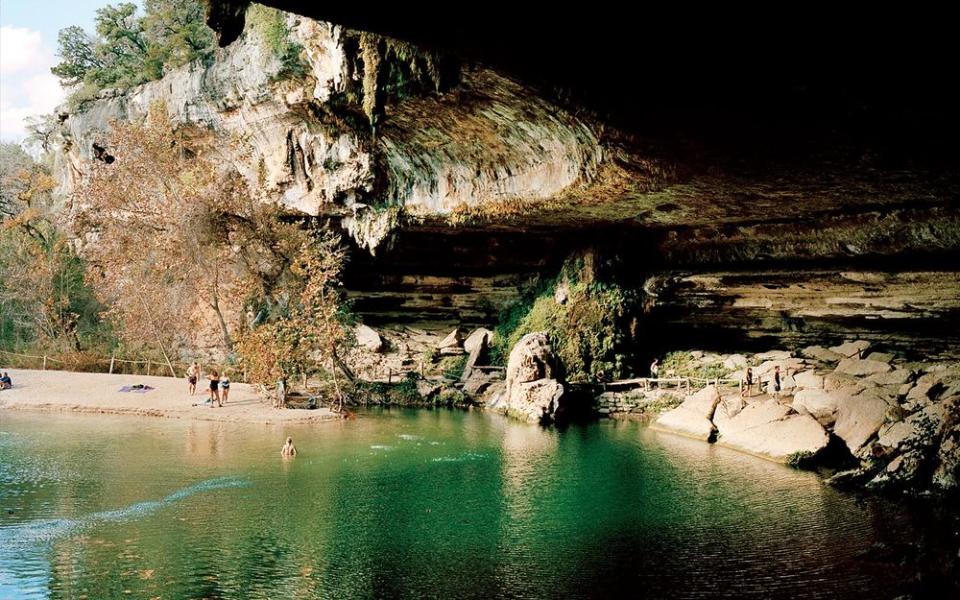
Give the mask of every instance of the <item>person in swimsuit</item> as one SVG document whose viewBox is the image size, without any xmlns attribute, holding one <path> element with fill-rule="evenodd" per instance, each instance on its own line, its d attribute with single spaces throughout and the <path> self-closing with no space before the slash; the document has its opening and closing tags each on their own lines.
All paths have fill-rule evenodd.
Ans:
<svg viewBox="0 0 960 600">
<path fill-rule="evenodd" d="M 225 372 L 220 380 L 221 395 L 222 403 L 226 403 L 228 399 L 230 387 L 230 380 L 226 372 Z"/>
<path fill-rule="evenodd" d="M 297 451 L 292 441 L 292 437 L 288 437 L 285 444 L 281 450 L 281 456 L 286 457 L 292 457 L 297 455 Z"/>
<path fill-rule="evenodd" d="M 199 367 L 197 363 L 193 362 L 188 368 L 186 373 L 188 382 L 188 389 L 191 396 L 195 394 L 197 381 L 199 376 Z"/>
<path fill-rule="evenodd" d="M 218 389 L 219 385 L 219 373 L 215 370 L 208 375 L 209 380 L 210 400 L 212 407 L 214 402 L 216 402 L 217 406 L 222 406 Z"/>
<path fill-rule="evenodd" d="M 748 396 L 748 397 L 752 394 L 753 376 L 752 368 L 747 368 L 746 372 L 742 381 L 741 382 L 741 397 Z"/>
</svg>

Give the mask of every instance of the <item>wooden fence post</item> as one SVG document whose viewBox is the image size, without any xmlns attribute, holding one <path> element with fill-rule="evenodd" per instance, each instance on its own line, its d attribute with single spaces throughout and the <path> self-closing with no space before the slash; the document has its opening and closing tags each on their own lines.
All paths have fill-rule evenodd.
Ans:
<svg viewBox="0 0 960 600">
<path fill-rule="evenodd" d="M 392 368 L 388 368 L 388 384 L 392 383 Z"/>
<path fill-rule="evenodd" d="M 112 355 L 110 360 L 109 373 L 109 374 L 113 374 L 114 370 L 115 359 L 115 355 Z"/>
<path fill-rule="evenodd" d="M 151 372 L 151 363 L 153 362 L 148 359 L 147 362 L 147 366 L 146 375 L 149 376 L 150 376 Z"/>
<path fill-rule="evenodd" d="M 42 370 L 46 370 L 47 366 L 47 356 L 45 355 L 44 354 L 43 359 Z"/>
</svg>

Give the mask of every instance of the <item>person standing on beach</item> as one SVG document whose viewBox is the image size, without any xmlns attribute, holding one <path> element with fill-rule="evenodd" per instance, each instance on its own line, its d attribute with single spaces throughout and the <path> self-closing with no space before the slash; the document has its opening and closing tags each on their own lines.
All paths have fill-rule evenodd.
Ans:
<svg viewBox="0 0 960 600">
<path fill-rule="evenodd" d="M 650 378 L 655 380 L 658 379 L 659 371 L 659 358 L 654 358 L 649 368 Z M 654 383 L 655 386 L 658 385 L 655 381 Z"/>
<path fill-rule="evenodd" d="M 219 386 L 219 373 L 214 369 L 208 376 L 209 380 L 210 400 L 212 408 L 214 401 L 215 401 L 218 407 L 222 405 L 220 400 L 220 396 L 218 388 Z"/>
<path fill-rule="evenodd" d="M 741 397 L 747 396 L 748 397 L 752 394 L 753 376 L 752 368 L 748 367 L 741 382 Z"/>
<path fill-rule="evenodd" d="M 775 396 L 779 396 L 781 389 L 781 383 L 780 366 L 775 366 L 773 380 L 773 388 Z"/>
<path fill-rule="evenodd" d="M 230 387 L 230 379 L 225 371 L 220 380 L 221 395 L 222 403 L 225 404 L 228 399 Z"/>
<path fill-rule="evenodd" d="M 188 382 L 188 389 L 191 396 L 195 394 L 196 389 L 196 385 L 199 377 L 199 367 L 197 363 L 193 362 L 188 368 L 186 373 Z"/>
</svg>

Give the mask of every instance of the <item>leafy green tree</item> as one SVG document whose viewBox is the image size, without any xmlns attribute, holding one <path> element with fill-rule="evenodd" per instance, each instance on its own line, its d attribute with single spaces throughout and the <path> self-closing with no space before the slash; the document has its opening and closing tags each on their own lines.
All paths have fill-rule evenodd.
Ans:
<svg viewBox="0 0 960 600">
<path fill-rule="evenodd" d="M 62 61 L 51 69 L 52 73 L 58 77 L 64 85 L 76 85 L 84 82 L 88 74 L 104 67 L 103 62 L 98 55 L 96 47 L 97 40 L 78 26 L 71 26 L 61 30 L 58 35 L 58 55 Z"/>
<path fill-rule="evenodd" d="M 195 60 L 209 60 L 213 54 L 215 43 L 213 32 L 204 22 L 204 8 L 199 0 L 147 0 L 145 4 L 145 15 L 143 19 L 144 34 L 148 42 L 147 61 L 150 72 L 162 75 L 164 71 L 181 66 Z"/>
</svg>

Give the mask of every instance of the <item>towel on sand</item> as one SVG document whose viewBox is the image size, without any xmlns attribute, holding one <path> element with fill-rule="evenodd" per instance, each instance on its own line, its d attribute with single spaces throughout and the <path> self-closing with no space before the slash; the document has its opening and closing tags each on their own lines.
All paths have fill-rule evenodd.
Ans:
<svg viewBox="0 0 960 600">
<path fill-rule="evenodd" d="M 133 386 L 124 386 L 119 389 L 119 392 L 130 393 L 145 393 L 149 391 L 155 389 L 145 385 L 138 384 Z"/>
</svg>

